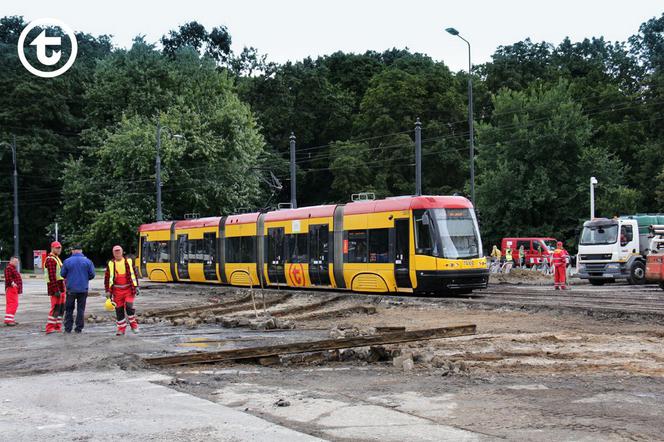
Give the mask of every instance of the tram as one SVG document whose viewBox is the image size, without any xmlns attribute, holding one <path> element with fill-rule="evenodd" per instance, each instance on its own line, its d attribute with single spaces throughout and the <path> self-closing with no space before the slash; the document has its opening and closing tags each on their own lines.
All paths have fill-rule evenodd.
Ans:
<svg viewBox="0 0 664 442">
<path fill-rule="evenodd" d="M 474 210 L 469 200 L 458 196 L 408 196 L 374 200 L 366 200 L 336 205 L 326 205 L 178 221 L 166 221 L 142 225 L 139 229 L 139 273 L 151 281 L 213 283 L 247 287 L 274 287 L 346 289 L 358 292 L 431 294 L 452 293 L 466 293 L 487 287 L 489 275 Z"/>
</svg>

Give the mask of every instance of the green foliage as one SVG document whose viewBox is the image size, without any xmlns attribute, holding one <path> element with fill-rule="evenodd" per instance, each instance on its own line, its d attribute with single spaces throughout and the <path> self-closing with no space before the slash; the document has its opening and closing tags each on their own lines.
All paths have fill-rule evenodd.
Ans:
<svg viewBox="0 0 664 442">
<path fill-rule="evenodd" d="M 468 194 L 467 72 L 454 72 L 426 55 L 395 48 L 383 52 L 343 53 L 276 64 L 251 46 L 234 55 L 229 31 L 222 25 L 209 30 L 194 20 L 164 34 L 160 48 L 138 36 L 130 49 L 113 48 L 110 37 L 78 33 L 79 53 L 76 64 L 63 76 L 47 80 L 31 76 L 19 63 L 15 46 L 25 23 L 22 17 L 0 18 L 0 198 L 0 246 L 8 250 L 12 233 L 11 163 L 7 142 L 17 136 L 23 254 L 47 244 L 53 223 L 59 221 L 66 240 L 82 240 L 89 252 L 106 255 L 110 246 L 119 242 L 131 249 L 138 224 L 155 219 L 156 121 L 162 124 L 162 168 L 164 213 L 177 219 L 192 211 L 208 216 L 232 212 L 241 207 L 263 207 L 289 198 L 288 153 L 291 130 L 297 136 L 298 201 L 300 205 L 348 201 L 351 192 L 372 191 L 381 197 L 414 192 L 414 124 L 418 117 L 422 121 L 423 191 L 429 194 Z M 477 141 L 477 192 L 483 231 L 490 243 L 504 235 L 555 235 L 571 242 L 576 229 L 587 214 L 589 176 L 597 176 L 597 214 L 608 216 L 639 211 L 661 211 L 664 204 L 664 129 L 661 105 L 664 100 L 664 15 L 647 20 L 627 42 L 607 42 L 601 37 L 576 42 L 566 39 L 558 44 L 526 40 L 497 48 L 491 61 L 472 70 Z M 285 184 L 280 194 L 271 173 Z"/>
<path fill-rule="evenodd" d="M 535 85 L 521 92 L 503 90 L 494 98 L 495 114 L 489 122 L 480 125 L 478 131 L 480 146 L 478 164 L 481 172 L 478 178 L 478 202 L 489 241 L 494 242 L 503 236 L 537 235 L 548 234 L 566 240 L 571 239 L 580 219 L 587 217 L 587 190 L 590 176 L 596 176 L 605 191 L 598 194 L 599 216 L 604 209 L 610 213 L 635 206 L 636 195 L 622 186 L 623 172 L 621 163 L 604 148 L 590 145 L 592 127 L 589 118 L 582 113 L 581 106 L 572 99 L 569 83 L 562 80 L 550 87 Z"/>
<path fill-rule="evenodd" d="M 187 212 L 208 215 L 231 213 L 242 207 L 254 207 L 261 202 L 258 161 L 263 152 L 264 142 L 249 108 L 238 99 L 225 73 L 217 70 L 214 63 L 190 50 L 178 51 L 173 58 L 167 58 L 140 41 L 131 50 L 115 55 L 120 63 L 100 63 L 95 76 L 99 85 L 90 89 L 101 102 L 112 101 L 115 94 L 108 84 L 122 84 L 127 88 L 142 59 L 156 76 L 167 80 L 153 90 L 147 88 L 128 100 L 124 109 L 116 109 L 117 115 L 106 109 L 108 119 L 119 121 L 98 133 L 87 132 L 86 139 L 90 142 L 82 158 L 68 162 L 63 192 L 64 202 L 62 221 L 70 238 L 80 241 L 93 253 L 102 253 L 120 239 L 128 249 L 135 241 L 135 233 L 138 226 L 155 218 L 154 174 L 157 117 L 162 125 L 161 146 L 164 215 L 168 218 L 181 220 Z M 139 107 L 141 99 L 164 109 L 159 117 L 150 115 L 148 107 Z"/>
</svg>

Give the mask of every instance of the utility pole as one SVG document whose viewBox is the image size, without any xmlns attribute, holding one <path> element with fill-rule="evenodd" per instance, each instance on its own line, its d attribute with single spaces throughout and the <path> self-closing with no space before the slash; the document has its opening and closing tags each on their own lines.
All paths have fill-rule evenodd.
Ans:
<svg viewBox="0 0 664 442">
<path fill-rule="evenodd" d="M 55 222 L 55 241 L 59 241 L 59 239 L 58 224 L 59 223 Z"/>
<path fill-rule="evenodd" d="M 156 139 L 156 162 L 155 166 L 156 174 L 156 221 L 163 221 L 162 207 L 161 184 L 161 160 L 160 156 L 161 142 L 161 126 L 159 116 L 158 118 L 157 124 Z"/>
<path fill-rule="evenodd" d="M 11 147 L 12 149 L 13 164 L 14 168 L 13 175 L 13 189 L 14 211 L 14 216 L 13 220 L 14 228 L 14 255 L 19 258 L 19 267 L 17 270 L 20 272 L 21 263 L 20 258 L 19 233 L 19 217 L 18 194 L 17 154 L 16 151 L 16 140 L 14 135 Z"/>
<path fill-rule="evenodd" d="M 421 123 L 418 117 L 415 124 L 415 161 L 416 183 L 416 196 L 422 195 L 422 180 L 421 147 Z"/>
<path fill-rule="evenodd" d="M 296 159 L 295 155 L 296 143 L 296 138 L 293 132 L 291 132 L 290 139 L 290 166 L 291 188 L 291 208 L 297 208 L 296 193 Z"/>
</svg>

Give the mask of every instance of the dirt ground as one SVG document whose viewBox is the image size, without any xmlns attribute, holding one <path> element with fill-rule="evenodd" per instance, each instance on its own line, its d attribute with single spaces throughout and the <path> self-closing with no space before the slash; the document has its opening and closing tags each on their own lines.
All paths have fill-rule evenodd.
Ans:
<svg viewBox="0 0 664 442">
<path fill-rule="evenodd" d="M 554 305 L 534 311 L 511 306 L 486 306 L 394 297 L 340 296 L 318 310 L 287 315 L 287 310 L 318 302 L 333 295 L 322 292 L 298 292 L 266 309 L 273 313 L 281 312 L 282 323 L 290 322 L 294 329 L 253 330 L 245 324 L 262 311 L 260 294 L 255 312 L 251 306 L 226 314 L 223 320 L 178 325 L 157 315 L 144 320 L 140 334 L 116 339 L 111 314 L 103 311 L 101 297 L 90 297 L 88 312 L 96 318 L 81 335 L 43 336 L 48 299 L 36 289 L 22 298 L 18 327 L 1 329 L 0 371 L 4 378 L 21 379 L 37 375 L 88 372 L 154 373 L 167 376 L 152 382 L 321 439 L 342 441 L 389 440 L 664 440 L 664 325 L 648 320 L 592 317 L 586 314 L 564 312 Z M 476 323 L 476 335 L 384 346 L 389 356 L 369 363 L 364 349 L 282 358 L 279 363 L 264 366 L 253 361 L 164 368 L 155 368 L 143 362 L 143 357 L 322 339 L 341 333 L 371 333 L 377 327 L 403 326 L 410 330 Z M 246 298 L 248 291 L 214 286 L 154 284 L 145 288 L 137 302 L 139 313 Z M 331 318 L 329 313 L 362 305 L 367 311 Z M 400 354 L 415 364 L 395 364 L 393 358 Z M 0 428 L 8 406 L 0 400 Z M 530 297 L 542 292 L 521 287 Z M 638 288 L 629 289 L 635 298 L 643 295 Z M 643 291 L 651 298 L 664 294 Z M 282 295 L 267 294 L 268 301 Z"/>
</svg>

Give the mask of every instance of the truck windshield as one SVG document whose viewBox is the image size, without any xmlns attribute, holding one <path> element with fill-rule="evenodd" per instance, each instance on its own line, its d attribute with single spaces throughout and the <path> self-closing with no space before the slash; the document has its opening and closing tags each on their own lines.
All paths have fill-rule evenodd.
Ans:
<svg viewBox="0 0 664 442">
<path fill-rule="evenodd" d="M 469 209 L 444 209 L 432 209 L 414 212 L 416 237 L 416 253 L 451 259 L 465 259 L 478 258 L 482 256 L 482 247 L 474 212 Z"/>
<path fill-rule="evenodd" d="M 549 251 L 554 251 L 556 248 L 556 240 L 545 240 L 543 241 Z"/>
<path fill-rule="evenodd" d="M 618 224 L 611 224 L 613 225 L 585 226 L 583 229 L 580 241 L 580 245 L 590 245 L 613 244 L 618 240 Z"/>
</svg>

